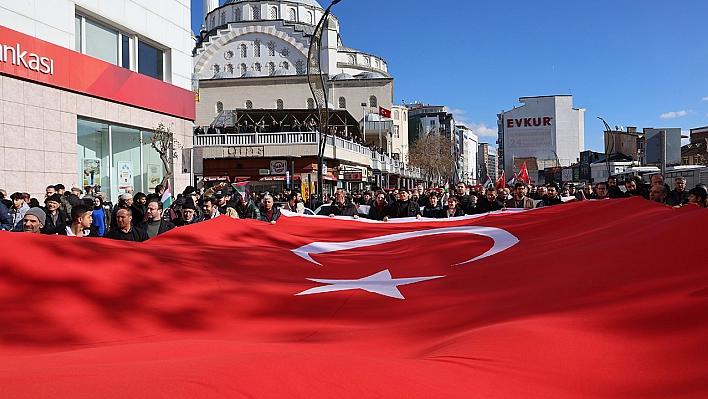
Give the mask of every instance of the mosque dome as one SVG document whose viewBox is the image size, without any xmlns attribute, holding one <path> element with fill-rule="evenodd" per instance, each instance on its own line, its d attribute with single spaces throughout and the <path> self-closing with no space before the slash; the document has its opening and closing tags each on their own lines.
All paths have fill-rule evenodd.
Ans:
<svg viewBox="0 0 708 399">
<path fill-rule="evenodd" d="M 247 72 L 240 77 L 247 78 L 257 77 L 261 76 L 259 73 L 253 70 L 252 70 L 245 71 Z"/>
<path fill-rule="evenodd" d="M 385 79 L 385 76 L 380 73 L 371 71 L 371 72 L 362 73 L 357 75 L 357 78 L 362 79 Z"/>
<path fill-rule="evenodd" d="M 355 78 L 351 75 L 347 73 L 342 72 L 342 73 L 337 74 L 332 77 L 331 80 L 335 81 L 350 80 L 354 80 Z"/>
<path fill-rule="evenodd" d="M 293 71 L 284 69 L 282 68 L 278 68 L 273 74 L 273 76 L 291 76 L 296 74 Z"/>
</svg>

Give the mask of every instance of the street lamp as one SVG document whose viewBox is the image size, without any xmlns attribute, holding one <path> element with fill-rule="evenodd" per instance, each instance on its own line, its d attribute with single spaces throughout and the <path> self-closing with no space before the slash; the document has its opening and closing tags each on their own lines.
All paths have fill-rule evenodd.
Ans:
<svg viewBox="0 0 708 399">
<path fill-rule="evenodd" d="M 321 58 L 322 34 L 325 23 L 329 17 L 331 8 L 342 0 L 333 0 L 326 10 L 317 25 L 311 40 L 308 52 L 308 81 L 316 107 L 320 115 L 320 127 L 318 149 L 318 158 L 317 179 L 319 195 L 322 191 L 323 185 L 323 172 L 324 150 L 326 146 L 326 134 L 328 130 L 329 108 L 327 89 L 325 83 L 325 77 L 322 72 L 321 67 Z M 324 108 L 324 112 L 320 103 L 320 99 Z M 315 74 L 320 76 L 315 80 Z M 322 118 L 323 112 L 325 118 Z"/>
<path fill-rule="evenodd" d="M 604 125 L 606 130 L 604 135 L 605 143 L 606 166 L 607 170 L 607 178 L 608 180 L 611 174 L 610 169 L 610 162 L 609 158 L 611 153 L 614 148 L 614 134 L 608 124 L 601 116 L 596 117 L 601 120 Z"/>
</svg>

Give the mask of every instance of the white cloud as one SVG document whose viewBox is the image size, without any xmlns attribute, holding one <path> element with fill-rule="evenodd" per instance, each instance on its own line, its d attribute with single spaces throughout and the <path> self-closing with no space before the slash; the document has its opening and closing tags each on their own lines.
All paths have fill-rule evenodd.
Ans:
<svg viewBox="0 0 708 399">
<path fill-rule="evenodd" d="M 478 137 L 498 137 L 498 128 L 489 128 L 486 124 L 482 123 L 478 124 L 474 123 L 471 123 L 466 126 L 471 129 Z"/>
<path fill-rule="evenodd" d="M 681 110 L 681 111 L 674 112 L 674 111 L 662 114 L 660 117 L 662 119 L 672 119 L 678 117 L 686 116 L 689 113 L 685 110 Z"/>
<path fill-rule="evenodd" d="M 708 95 L 707 97 L 703 97 L 702 100 L 703 101 L 708 101 Z"/>
<path fill-rule="evenodd" d="M 456 121 L 463 122 L 469 120 L 469 118 L 465 117 L 466 111 L 461 109 L 451 109 L 447 107 L 445 107 L 446 112 L 450 113 L 454 116 Z"/>
</svg>

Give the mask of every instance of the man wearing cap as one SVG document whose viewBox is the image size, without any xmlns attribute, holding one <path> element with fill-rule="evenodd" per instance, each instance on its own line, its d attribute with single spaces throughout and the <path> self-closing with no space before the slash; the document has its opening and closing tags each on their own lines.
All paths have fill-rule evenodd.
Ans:
<svg viewBox="0 0 708 399">
<path fill-rule="evenodd" d="M 171 221 L 162 218 L 163 210 L 163 203 L 154 197 L 151 197 L 151 199 L 147 205 L 146 212 L 147 219 L 144 223 L 139 223 L 137 227 L 145 231 L 150 239 L 151 238 L 164 233 L 176 227 Z"/>
<path fill-rule="evenodd" d="M 66 229 L 68 217 L 64 210 L 61 207 L 62 203 L 60 194 L 56 193 L 45 199 L 45 206 L 44 210 L 46 214 L 46 221 L 44 224 L 44 234 L 62 234 Z"/>
<path fill-rule="evenodd" d="M 42 230 L 46 221 L 46 213 L 40 208 L 30 208 L 25 214 L 23 220 L 23 231 L 30 233 L 42 233 Z"/>
<path fill-rule="evenodd" d="M 179 227 L 201 222 L 202 220 L 196 213 L 196 206 L 191 198 L 187 198 L 182 206 L 180 216 L 172 220 L 175 225 Z"/>
<path fill-rule="evenodd" d="M 118 240 L 141 242 L 145 241 L 149 238 L 145 231 L 139 228 L 132 226 L 132 212 L 130 208 L 124 208 L 118 210 L 116 214 L 116 226 L 107 233 L 103 237 Z"/>
</svg>

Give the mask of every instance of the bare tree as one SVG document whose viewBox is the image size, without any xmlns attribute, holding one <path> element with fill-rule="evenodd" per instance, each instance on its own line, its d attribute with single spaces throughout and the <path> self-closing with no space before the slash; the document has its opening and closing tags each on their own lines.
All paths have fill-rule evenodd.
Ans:
<svg viewBox="0 0 708 399">
<path fill-rule="evenodd" d="M 160 184 L 165 187 L 167 182 L 174 174 L 173 169 L 172 160 L 178 157 L 177 151 L 174 148 L 182 148 L 182 144 L 178 141 L 174 139 L 174 134 L 170 128 L 161 123 L 153 130 L 153 134 L 148 140 L 144 140 L 145 143 L 149 143 L 153 149 L 157 152 L 162 162 L 166 172 Z"/>
<path fill-rule="evenodd" d="M 449 138 L 439 134 L 434 133 L 430 133 L 422 136 L 411 145 L 408 152 L 408 166 L 420 168 L 426 174 L 429 181 L 439 184 L 446 180 L 451 180 L 455 174 L 456 158 L 455 143 Z"/>
</svg>

